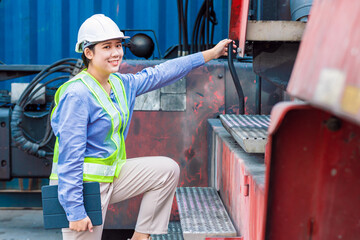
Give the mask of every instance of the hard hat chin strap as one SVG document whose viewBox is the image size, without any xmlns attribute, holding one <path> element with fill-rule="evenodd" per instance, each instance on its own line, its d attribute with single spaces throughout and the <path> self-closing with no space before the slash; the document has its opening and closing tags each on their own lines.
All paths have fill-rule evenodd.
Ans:
<svg viewBox="0 0 360 240">
<path fill-rule="evenodd" d="M 85 48 L 86 48 L 92 45 L 95 45 L 97 43 L 93 43 L 88 41 L 84 41 L 82 44 L 82 49 L 84 52 Z"/>
</svg>

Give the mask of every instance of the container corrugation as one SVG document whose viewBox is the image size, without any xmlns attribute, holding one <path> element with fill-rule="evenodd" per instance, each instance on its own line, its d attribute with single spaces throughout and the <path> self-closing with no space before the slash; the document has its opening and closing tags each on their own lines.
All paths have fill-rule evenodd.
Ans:
<svg viewBox="0 0 360 240">
<path fill-rule="evenodd" d="M 77 37 L 77 32 L 82 22 L 93 14 L 102 13 L 110 17 L 118 24 L 121 29 L 150 29 L 154 30 L 158 38 L 161 54 L 164 55 L 166 49 L 178 43 L 178 17 L 176 0 L 107 0 L 41 0 L 0 0 L 0 61 L 9 64 L 49 64 L 66 57 L 81 57 L 74 50 Z M 214 43 L 227 36 L 228 26 L 228 0 L 214 1 L 214 6 L 219 24 L 215 28 Z M 190 43 L 192 30 L 198 12 L 203 1 L 189 1 L 188 11 L 189 15 L 188 22 L 189 41 Z M 157 48 L 153 54 L 158 58 Z M 151 33 L 147 34 L 152 37 Z"/>
</svg>

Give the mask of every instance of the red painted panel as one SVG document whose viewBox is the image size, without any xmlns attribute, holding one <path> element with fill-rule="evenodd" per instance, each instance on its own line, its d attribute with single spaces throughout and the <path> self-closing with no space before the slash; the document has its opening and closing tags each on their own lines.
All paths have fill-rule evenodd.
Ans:
<svg viewBox="0 0 360 240">
<path fill-rule="evenodd" d="M 360 1 L 348 0 L 335 1 L 333 0 L 315 0 L 313 4 L 310 16 L 300 47 L 288 87 L 288 92 L 292 95 L 305 100 L 314 105 L 355 122 L 360 123 L 360 56 L 360 30 L 359 26 L 360 18 Z"/>
<path fill-rule="evenodd" d="M 238 233 L 242 236 L 244 240 L 260 240 L 264 229 L 264 220 L 265 205 L 264 186 L 254 181 L 253 176 L 247 172 L 243 161 L 235 151 L 228 146 L 228 143 L 224 142 L 221 137 L 216 136 L 217 150 L 218 155 L 216 159 L 217 161 L 217 186 L 219 186 L 220 195 L 227 210 L 232 219 Z"/>
<path fill-rule="evenodd" d="M 267 173 L 266 180 L 267 209 L 266 224 L 266 234 L 263 239 L 310 239 L 314 240 L 327 239 L 360 239 L 360 190 L 359 186 L 360 182 L 360 127 L 348 121 L 340 120 L 340 124 L 329 128 L 328 120 L 333 119 L 330 113 L 302 104 L 301 105 L 285 103 L 277 105 L 271 115 L 272 119 L 266 154 Z"/>
<path fill-rule="evenodd" d="M 249 4 L 250 0 L 232 0 L 231 12 L 230 23 L 229 34 L 229 38 L 235 40 L 239 40 L 239 48 L 241 49 L 240 56 L 244 58 L 244 53 L 246 37 L 246 31 L 248 19 Z"/>
<path fill-rule="evenodd" d="M 206 237 L 205 240 L 242 240 L 245 238 L 241 237 Z"/>
</svg>

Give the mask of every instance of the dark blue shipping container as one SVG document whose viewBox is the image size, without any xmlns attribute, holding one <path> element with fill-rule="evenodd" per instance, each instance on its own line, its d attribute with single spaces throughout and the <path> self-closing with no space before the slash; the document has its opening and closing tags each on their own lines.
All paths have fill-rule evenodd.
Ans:
<svg viewBox="0 0 360 240">
<path fill-rule="evenodd" d="M 121 29 L 151 29 L 156 33 L 159 44 L 161 55 L 171 46 L 178 44 L 178 21 L 177 0 L 0 0 L 0 61 L 9 64 L 50 64 L 62 58 L 73 57 L 79 58 L 80 54 L 74 52 L 75 45 L 77 38 L 77 32 L 82 22 L 87 18 L 96 13 L 102 13 L 113 19 Z M 219 24 L 215 28 L 214 43 L 228 36 L 229 7 L 230 0 L 214 0 L 214 7 Z M 188 29 L 190 42 L 193 26 L 198 12 L 203 2 L 202 0 L 189 0 L 188 13 Z M 153 56 L 158 57 L 156 48 Z M 153 39 L 153 33 L 148 33 Z"/>
</svg>

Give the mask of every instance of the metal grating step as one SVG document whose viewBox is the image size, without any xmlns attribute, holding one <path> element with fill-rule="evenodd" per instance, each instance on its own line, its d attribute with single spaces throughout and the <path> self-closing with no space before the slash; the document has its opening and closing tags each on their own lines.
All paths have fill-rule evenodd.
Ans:
<svg viewBox="0 0 360 240">
<path fill-rule="evenodd" d="M 228 114 L 226 115 L 220 115 L 220 119 L 222 123 L 225 128 L 233 137 L 236 141 L 246 152 L 251 153 L 264 153 L 267 140 L 268 136 L 267 130 L 270 124 L 270 115 L 238 115 Z"/>
<path fill-rule="evenodd" d="M 184 240 L 182 233 L 181 225 L 180 222 L 170 222 L 168 228 L 168 234 L 156 235 L 151 235 L 152 239 L 153 240 Z"/>
<path fill-rule="evenodd" d="M 182 187 L 176 189 L 176 197 L 179 211 L 181 226 L 183 233 L 184 240 L 203 240 L 207 237 L 216 236 L 229 237 L 236 236 L 236 231 L 226 210 L 217 192 L 214 188 L 204 187 Z"/>
</svg>

